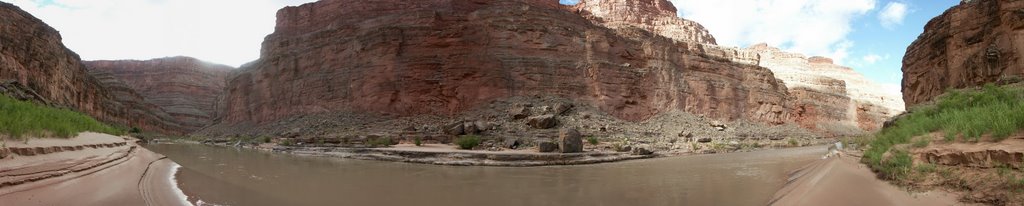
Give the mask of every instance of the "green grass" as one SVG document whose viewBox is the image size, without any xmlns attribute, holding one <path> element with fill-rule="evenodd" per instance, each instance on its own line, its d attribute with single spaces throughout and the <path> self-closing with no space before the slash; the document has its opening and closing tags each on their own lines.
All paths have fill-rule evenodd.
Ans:
<svg viewBox="0 0 1024 206">
<path fill-rule="evenodd" d="M 458 138 L 455 142 L 459 147 L 461 149 L 468 150 L 473 148 L 480 144 L 482 140 L 479 136 L 473 135 L 466 135 Z"/>
<path fill-rule="evenodd" d="M 53 108 L 37 105 L 29 102 L 19 101 L 6 96 L 0 95 L 0 134 L 19 139 L 26 137 L 54 137 L 67 138 L 75 136 L 81 132 L 98 132 L 119 135 L 124 132 L 113 127 L 103 124 L 91 117 L 71 110 Z"/>
<path fill-rule="evenodd" d="M 916 142 L 915 140 L 912 146 L 915 148 L 923 148 L 928 146 L 929 145 L 931 141 L 927 138 L 919 138 Z"/>
<path fill-rule="evenodd" d="M 593 145 L 597 145 L 599 144 L 599 140 L 595 137 L 594 136 L 591 136 L 587 137 L 587 140 L 589 144 Z"/>
<path fill-rule="evenodd" d="M 915 170 L 919 173 L 927 174 L 936 172 L 937 170 L 936 165 L 927 163 L 923 163 L 925 164 L 920 164 L 916 166 L 915 165 Z"/>
<path fill-rule="evenodd" d="M 914 137 L 940 131 L 944 131 L 944 138 L 948 143 L 960 139 L 978 141 L 984 134 L 991 134 L 993 141 L 1001 141 L 1024 127 L 1024 96 L 1019 88 L 1008 88 L 986 85 L 979 91 L 960 91 L 950 90 L 946 95 L 939 97 L 935 105 L 922 106 L 912 109 L 910 113 L 897 121 L 894 126 L 884 129 L 878 133 L 870 144 L 870 148 L 865 152 L 863 161 L 876 170 L 882 172 L 884 176 L 901 177 L 903 172 L 908 170 L 912 165 L 902 159 L 901 154 L 906 152 L 892 151 L 893 146 L 911 143 Z M 889 159 L 883 159 L 886 153 L 894 153 Z M 914 146 L 920 146 L 927 143 L 914 143 Z"/>
</svg>

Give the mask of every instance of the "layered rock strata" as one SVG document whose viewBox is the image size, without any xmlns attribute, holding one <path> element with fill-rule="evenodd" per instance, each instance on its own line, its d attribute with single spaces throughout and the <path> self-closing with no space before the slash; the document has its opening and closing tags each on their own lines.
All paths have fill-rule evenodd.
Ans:
<svg viewBox="0 0 1024 206">
<path fill-rule="evenodd" d="M 1024 72 L 1024 15 L 1024 1 L 1012 0 L 975 0 L 964 1 L 959 5 L 951 8 L 927 23 L 922 34 L 909 46 L 903 61 L 903 97 L 908 107 L 930 101 L 950 88 L 963 88 L 1005 81 L 1020 81 Z"/>
<path fill-rule="evenodd" d="M 674 5 L 667 0 L 582 0 L 572 8 L 581 15 L 603 26 L 614 29 L 628 27 L 637 27 L 674 40 L 694 42 L 704 44 L 717 45 L 716 41 L 709 31 L 697 22 L 680 18 Z"/>
<path fill-rule="evenodd" d="M 338 111 L 356 111 L 403 115 L 428 114 L 454 114 L 498 99 L 516 96 L 551 95 L 572 98 L 587 102 L 616 117 L 629 120 L 642 120 L 663 112 L 678 110 L 720 119 L 746 119 L 779 124 L 789 119 L 788 91 L 769 69 L 750 64 L 757 54 L 715 46 L 710 38 L 682 41 L 637 27 L 608 28 L 578 14 L 585 11 L 595 15 L 594 7 L 572 8 L 560 5 L 554 0 L 526 0 L 492 1 L 457 0 L 390 1 L 326 0 L 279 10 L 276 32 L 266 38 L 259 60 L 244 66 L 228 79 L 224 124 L 263 123 L 298 115 Z M 669 6 L 658 4 L 657 13 L 674 13 Z M 705 36 L 695 29 L 692 35 L 669 35 L 677 38 L 688 36 Z"/>
<path fill-rule="evenodd" d="M 796 111 L 794 115 L 796 121 L 807 128 L 815 128 L 822 125 L 823 121 L 854 127 L 869 131 L 878 129 L 886 119 L 902 112 L 904 108 L 899 94 L 887 92 L 877 84 L 872 82 L 859 73 L 848 67 L 835 64 L 832 59 L 821 57 L 808 57 L 801 54 L 788 52 L 763 44 L 756 44 L 747 49 L 759 54 L 759 65 L 771 69 L 777 77 L 783 80 L 792 93 L 796 100 L 794 107 Z"/>
<path fill-rule="evenodd" d="M 233 67 L 209 63 L 190 57 L 170 57 L 143 61 L 129 60 L 103 61 L 88 61 L 84 64 L 92 71 L 113 75 L 113 77 L 124 82 L 127 86 L 141 95 L 149 102 L 157 106 L 171 116 L 176 124 L 181 125 L 186 131 L 194 131 L 211 124 L 218 113 L 216 103 L 222 98 L 227 76 Z"/>
</svg>

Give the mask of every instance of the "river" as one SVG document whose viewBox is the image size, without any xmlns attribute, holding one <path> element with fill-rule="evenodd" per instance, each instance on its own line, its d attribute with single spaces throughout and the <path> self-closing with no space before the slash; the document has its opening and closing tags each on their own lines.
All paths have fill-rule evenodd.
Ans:
<svg viewBox="0 0 1024 206">
<path fill-rule="evenodd" d="M 509 167 L 476 167 L 444 166 L 320 157 L 308 157 L 240 149 L 187 144 L 159 144 L 145 146 L 151 150 L 165 155 L 182 166 L 177 175 L 178 184 L 192 202 L 200 201 L 222 205 L 441 205 L 449 206 L 556 205 L 620 206 L 625 205 L 765 205 L 771 196 L 784 184 L 787 173 L 820 158 L 827 148 L 821 146 L 739 153 L 683 156 L 590 165 L 513 168 Z"/>
</svg>

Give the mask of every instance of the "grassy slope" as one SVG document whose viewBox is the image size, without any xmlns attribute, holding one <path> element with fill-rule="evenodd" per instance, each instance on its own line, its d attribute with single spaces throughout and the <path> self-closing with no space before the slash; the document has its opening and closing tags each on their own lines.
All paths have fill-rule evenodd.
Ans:
<svg viewBox="0 0 1024 206">
<path fill-rule="evenodd" d="M 1024 91 L 1017 87 L 1000 87 L 988 85 L 979 90 L 950 91 L 938 99 L 934 105 L 926 105 L 911 109 L 909 114 L 898 120 L 894 126 L 884 129 L 878 133 L 870 143 L 870 148 L 865 152 L 863 161 L 873 168 L 880 172 L 883 177 L 893 179 L 899 179 L 907 175 L 912 167 L 912 160 L 907 151 L 893 148 L 895 145 L 908 144 L 916 137 L 934 132 L 943 132 L 946 141 L 956 141 L 960 139 L 977 141 L 985 134 L 991 134 L 993 141 L 1001 141 L 1024 127 Z M 914 146 L 927 145 L 927 142 L 915 142 Z"/>
<path fill-rule="evenodd" d="M 113 127 L 101 123 L 89 116 L 73 111 L 65 109 L 59 109 L 42 106 L 27 102 L 19 101 L 6 96 L 0 95 L 0 136 L 9 136 L 17 139 L 28 136 L 37 137 L 60 137 L 65 138 L 74 136 L 81 132 L 91 131 L 112 134 L 121 134 L 123 132 Z"/>
</svg>

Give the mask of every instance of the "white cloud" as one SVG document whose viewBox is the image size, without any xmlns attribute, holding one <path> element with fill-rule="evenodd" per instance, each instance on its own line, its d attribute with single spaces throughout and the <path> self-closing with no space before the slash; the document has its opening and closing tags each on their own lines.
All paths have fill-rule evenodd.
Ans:
<svg viewBox="0 0 1024 206">
<path fill-rule="evenodd" d="M 788 50 L 811 55 L 832 57 L 838 64 L 843 62 L 854 43 L 846 37 L 852 30 L 851 24 L 855 18 L 865 15 L 875 8 L 876 0 L 721 0 L 717 1 L 699 0 L 671 0 L 685 18 L 697 21 L 709 29 L 721 45 L 734 46 L 743 46 L 763 42 Z"/>
<path fill-rule="evenodd" d="M 862 60 L 867 64 L 873 64 L 879 61 L 885 59 L 881 56 L 876 54 L 871 53 L 873 54 L 869 54 L 862 57 Z"/>
<path fill-rule="evenodd" d="M 296 5 L 315 0 L 249 0 L 245 1 L 209 0 L 87 0 L 14 0 L 10 2 L 34 15 L 61 32 L 65 45 L 77 53 L 85 60 L 116 59 L 147 59 L 181 55 L 190 56 L 213 62 L 237 66 L 258 58 L 262 41 L 265 36 L 273 32 L 276 20 L 276 10 L 289 5 Z"/>
<path fill-rule="evenodd" d="M 882 26 L 888 29 L 892 30 L 897 26 L 902 24 L 908 12 L 908 7 L 906 4 L 898 2 L 891 2 L 885 6 L 879 14 L 878 17 Z"/>
</svg>

